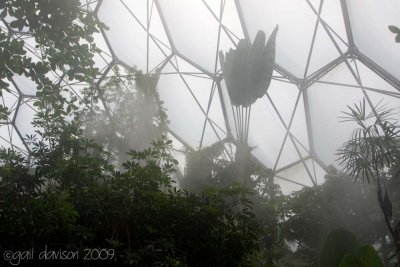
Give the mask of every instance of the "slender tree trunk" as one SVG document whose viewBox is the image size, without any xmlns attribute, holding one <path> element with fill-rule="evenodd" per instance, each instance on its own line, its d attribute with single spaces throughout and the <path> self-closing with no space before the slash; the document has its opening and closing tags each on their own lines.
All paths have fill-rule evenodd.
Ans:
<svg viewBox="0 0 400 267">
<path fill-rule="evenodd" d="M 385 267 L 389 267 L 389 258 L 388 249 L 386 241 L 386 234 L 382 234 L 381 237 L 381 248 L 382 254 L 384 265 Z"/>
<path fill-rule="evenodd" d="M 251 187 L 250 172 L 250 150 L 249 146 L 245 143 L 239 143 L 238 146 L 236 154 L 237 159 L 239 168 L 240 181 L 243 186 L 249 188 Z"/>
</svg>

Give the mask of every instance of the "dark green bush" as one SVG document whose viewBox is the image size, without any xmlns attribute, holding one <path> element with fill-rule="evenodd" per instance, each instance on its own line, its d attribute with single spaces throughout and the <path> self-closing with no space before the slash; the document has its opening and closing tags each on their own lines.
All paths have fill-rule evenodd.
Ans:
<svg viewBox="0 0 400 267">
<path fill-rule="evenodd" d="M 45 138 L 40 140 L 32 138 L 31 143 L 34 147 L 35 165 L 29 165 L 27 159 L 13 151 L 2 149 L 0 153 L 0 241 L 0 250 L 20 251 L 32 248 L 41 252 L 44 248 L 80 251 L 81 259 L 85 248 L 106 248 L 115 250 L 114 260 L 85 262 L 85 265 L 91 263 L 96 265 L 129 264 L 136 266 L 246 266 L 246 259 L 257 249 L 261 228 L 251 209 L 251 203 L 246 197 L 247 191 L 239 186 L 234 186 L 224 189 L 206 189 L 200 196 L 174 189 L 172 178 L 174 161 L 166 151 L 169 141 L 154 142 L 152 147 L 141 152 L 130 151 L 131 160 L 123 164 L 124 171 L 118 172 L 106 162 L 107 154 L 101 147 L 80 137 L 81 130 L 72 124 L 68 124 L 63 134 L 53 138 L 53 145 Z"/>
</svg>

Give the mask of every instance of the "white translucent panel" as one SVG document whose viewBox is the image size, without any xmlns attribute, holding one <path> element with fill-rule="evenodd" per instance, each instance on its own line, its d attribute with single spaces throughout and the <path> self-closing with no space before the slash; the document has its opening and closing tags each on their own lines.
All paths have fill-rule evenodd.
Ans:
<svg viewBox="0 0 400 267">
<path fill-rule="evenodd" d="M 274 169 L 279 169 L 290 164 L 300 160 L 300 157 L 293 143 L 289 137 L 287 137 L 281 154 Z"/>
<path fill-rule="evenodd" d="M 211 11 L 213 14 L 215 16 L 219 18 L 221 9 L 221 0 L 204 0 L 204 2 L 209 9 L 211 9 Z"/>
<path fill-rule="evenodd" d="M 399 79 L 400 79 L 400 69 L 397 64 L 400 60 L 400 45 L 394 42 L 395 34 L 394 34 L 388 30 L 388 25 L 397 25 L 400 17 L 400 2 L 395 0 L 384 0 L 380 1 L 370 0 L 354 0 L 350 1 L 346 1 L 348 7 L 352 31 L 357 48 L 367 56 Z"/>
<path fill-rule="evenodd" d="M 353 75 L 350 71 L 346 63 L 341 63 L 341 64 L 337 66 L 322 77 L 315 83 L 319 83 L 336 84 L 345 86 L 348 85 L 352 86 L 359 87 L 359 85 L 357 81 Z M 353 69 L 355 69 L 354 64 L 350 64 Z"/>
<path fill-rule="evenodd" d="M 27 56 L 31 57 L 33 63 L 34 62 L 39 62 L 41 59 L 41 49 L 36 47 L 37 43 L 35 40 L 36 39 L 30 36 L 32 35 L 22 35 L 18 38 L 23 39 L 24 43 L 25 42 L 24 46 L 27 52 Z"/>
<path fill-rule="evenodd" d="M 236 151 L 237 148 L 235 144 L 231 142 L 225 142 L 224 145 L 224 152 L 222 157 L 227 160 L 233 161 L 235 157 Z"/>
<path fill-rule="evenodd" d="M 160 17 L 158 9 L 153 6 L 150 10 L 149 19 L 150 19 L 149 23 L 149 27 L 148 29 L 150 33 L 154 38 L 154 42 L 158 44 L 161 50 L 165 53 L 170 53 L 171 49 L 171 47 L 162 21 Z M 141 2 L 140 0 L 138 1 Z"/>
<path fill-rule="evenodd" d="M 98 14 L 101 21 L 105 23 L 110 29 L 105 33 L 108 39 L 116 56 L 124 62 L 139 69 L 147 71 L 157 65 L 165 59 L 166 55 L 164 55 L 154 43 L 154 40 L 150 37 L 146 31 L 146 25 L 141 25 L 134 16 L 135 14 L 135 10 L 131 10 L 120 1 L 107 0 L 102 2 L 102 4 Z M 152 54 L 152 62 L 149 62 L 149 54 Z M 146 1 L 141 1 L 142 5 L 146 5 Z"/>
<path fill-rule="evenodd" d="M 8 149 L 8 148 L 12 148 L 24 154 L 28 153 L 25 146 L 21 140 L 17 132 L 12 125 L 0 125 L 0 147 Z"/>
<path fill-rule="evenodd" d="M 208 120 L 209 127 L 211 127 L 215 133 L 217 135 L 219 139 L 223 139 L 227 137 L 226 125 L 224 124 L 218 124 L 214 122 L 216 121 L 210 120 L 212 121 Z"/>
<path fill-rule="evenodd" d="M 312 8 L 318 11 L 321 3 L 321 0 L 309 0 L 310 5 L 311 3 Z"/>
<path fill-rule="evenodd" d="M 220 83 L 222 94 L 222 101 L 224 104 L 229 127 L 230 127 L 231 133 L 236 140 L 238 137 L 236 134 L 235 127 L 235 123 L 234 118 L 232 105 L 230 100 L 228 91 L 224 80 L 223 79 Z"/>
<path fill-rule="evenodd" d="M 187 89 L 197 104 L 201 108 L 202 112 L 208 116 L 207 125 L 204 129 L 203 145 L 210 145 L 215 142 L 226 137 L 225 121 L 222 109 L 218 90 L 215 82 L 208 77 L 200 74 L 196 74 L 197 70 L 189 64 L 182 60 L 177 59 L 175 66 L 178 67 L 180 72 L 188 74 L 183 75 L 183 78 L 188 87 Z M 203 130 L 198 133 L 200 139 L 203 134 Z M 204 125 L 205 117 L 201 120 Z"/>
<path fill-rule="evenodd" d="M 95 54 L 93 60 L 94 58 L 95 65 L 100 71 L 104 71 L 106 67 L 112 60 L 112 56 L 107 44 L 101 33 L 95 33 L 94 36 L 95 43 L 97 48 L 98 48 L 102 51 L 100 52 Z"/>
<path fill-rule="evenodd" d="M 0 20 L 0 27 L 1 31 L 7 34 L 8 34 L 8 29 L 4 23 L 4 22 Z"/>
<path fill-rule="evenodd" d="M 296 103 L 298 97 L 300 93 L 298 87 L 293 84 L 276 80 L 272 80 L 269 88 L 267 94 L 271 99 L 272 102 L 271 105 L 274 105 L 287 126 L 288 126 L 294 110 Z"/>
<path fill-rule="evenodd" d="M 153 1 L 133 0 L 121 0 L 121 1 L 133 14 L 139 22 L 143 25 L 147 25 L 148 17 L 148 15 L 150 15 L 149 9 L 154 5 Z"/>
<path fill-rule="evenodd" d="M 309 148 L 310 147 L 303 146 L 305 145 L 297 140 L 295 136 L 292 136 L 293 140 L 293 142 L 296 147 L 300 153 L 300 154 L 303 158 L 308 156 L 310 155 Z"/>
<path fill-rule="evenodd" d="M 9 24 L 14 21 L 16 20 L 14 16 L 10 16 L 8 11 L 6 16 L 3 18 L 2 19 Z M 29 27 L 25 26 L 22 26 L 24 27 L 20 30 L 17 28 L 12 28 L 12 30 L 17 32 L 20 33 L 28 33 L 29 31 Z"/>
<path fill-rule="evenodd" d="M 210 146 L 216 142 L 223 140 L 226 136 L 218 127 L 211 127 L 211 124 L 207 122 L 205 129 L 203 138 L 202 143 L 202 147 Z"/>
<path fill-rule="evenodd" d="M 216 142 L 225 138 L 227 133 L 225 126 L 225 120 L 223 116 L 219 94 L 215 83 L 212 83 L 212 89 L 209 91 L 207 103 L 203 100 L 202 102 L 202 96 L 206 92 L 205 88 L 198 90 L 200 88 L 195 88 L 193 91 L 194 94 L 199 100 L 203 109 L 207 115 L 209 119 L 205 120 L 206 126 L 204 130 L 204 134 L 202 142 L 202 146 L 208 146 Z"/>
<path fill-rule="evenodd" d="M 319 13 L 321 2 L 323 2 L 320 17 L 325 23 L 319 22 L 314 44 L 312 49 L 310 61 L 306 76 L 310 75 L 324 66 L 329 62 L 339 57 L 343 53 L 347 51 L 348 46 L 347 44 L 346 33 L 343 17 L 337 15 L 342 13 L 341 11 L 341 6 L 340 1 L 329 0 L 327 1 L 319 1 L 313 1 L 311 5 L 314 13 Z"/>
<path fill-rule="evenodd" d="M 224 118 L 220 100 L 219 93 L 215 86 L 211 80 L 212 87 L 208 82 L 210 81 L 204 80 L 202 81 L 197 78 L 196 82 L 200 85 L 195 87 L 192 90 L 194 95 L 199 102 L 202 108 L 212 122 L 214 124 L 222 131 L 226 132 L 225 125 L 225 120 Z M 198 82 L 200 81 L 203 83 L 206 81 L 205 85 L 201 86 Z M 188 80 L 189 82 L 192 80 L 190 76 Z"/>
<path fill-rule="evenodd" d="M 221 28 L 218 49 L 225 52 L 240 40 L 244 38 L 244 37 L 240 21 L 234 1 L 208 0 L 204 0 L 207 6 L 211 11 L 214 18 L 221 21 L 223 27 Z"/>
<path fill-rule="evenodd" d="M 308 132 L 306 119 L 304 106 L 303 95 L 301 94 L 297 105 L 295 111 L 294 115 L 293 120 L 290 126 L 290 132 L 295 138 L 300 145 L 297 145 L 297 147 L 304 147 L 304 149 L 309 150 L 309 145 Z"/>
<path fill-rule="evenodd" d="M 224 5 L 223 4 L 222 24 L 226 27 L 230 34 L 233 39 L 243 39 L 244 37 L 243 31 L 242 28 L 236 6 L 234 2 L 235 1 L 222 1 Z M 210 1 L 214 1 L 216 0 L 212 0 Z"/>
<path fill-rule="evenodd" d="M 147 48 L 146 41 L 147 35 L 144 29 L 136 21 L 125 6 L 119 1 L 106 0 L 102 4 L 98 14 L 101 21 L 105 23 L 110 28 L 106 33 L 108 39 L 115 53 L 120 59 L 129 64 L 137 66 L 140 69 L 145 69 L 147 65 Z"/>
<path fill-rule="evenodd" d="M 307 76 L 313 73 L 331 61 L 339 57 L 341 53 L 345 53 L 348 48 L 346 32 L 343 16 L 340 16 L 342 13 L 340 1 L 329 0 L 327 1 L 322 1 L 323 3 L 320 16 L 324 23 L 319 23 L 316 37 L 313 49 L 312 50 L 312 55 L 309 68 L 307 72 Z M 321 4 L 319 0 L 312 4 L 315 13 L 318 13 Z"/>
<path fill-rule="evenodd" d="M 332 42 L 333 42 L 338 46 L 340 50 L 339 51 L 343 52 L 343 53 L 348 51 L 349 47 L 348 43 L 347 42 L 347 38 L 345 41 L 340 35 L 339 37 L 335 31 L 334 30 L 336 29 L 333 29 L 329 28 L 328 31 L 329 32 L 331 33 L 331 36 L 333 40 Z"/>
<path fill-rule="evenodd" d="M 224 128 L 221 128 L 220 126 L 208 121 L 207 122 L 203 139 L 203 146 L 209 146 L 216 142 L 223 140 L 227 137 L 227 134 Z"/>
<path fill-rule="evenodd" d="M 25 76 L 24 76 L 17 75 L 12 78 L 23 95 L 34 96 L 36 95 L 37 90 L 37 86 L 35 82 Z"/>
<path fill-rule="evenodd" d="M 280 186 L 281 190 L 284 195 L 288 195 L 296 191 L 297 191 L 301 190 L 304 186 L 294 183 L 288 181 L 283 179 L 278 178 L 280 177 L 275 177 L 274 182 Z"/>
<path fill-rule="evenodd" d="M 382 93 L 386 93 L 391 95 L 398 96 L 400 97 L 400 90 L 395 88 L 391 85 L 381 78 L 374 72 L 369 68 L 362 63 L 356 60 L 357 64 L 358 72 L 359 72 L 363 87 L 368 91 L 371 90 L 382 91 Z"/>
<path fill-rule="evenodd" d="M 35 128 L 32 124 L 36 111 L 33 105 L 34 101 L 30 100 L 31 101 L 26 101 L 24 100 L 20 106 L 17 113 L 16 118 L 15 125 L 22 137 L 22 138 L 26 138 L 26 135 L 34 135 Z"/>
<path fill-rule="evenodd" d="M 147 68 L 144 70 L 149 73 L 154 73 L 157 69 L 161 67 L 163 63 L 167 60 L 167 55 L 158 48 L 161 46 L 155 43 L 157 42 L 149 41 L 149 48 L 148 63 Z"/>
<path fill-rule="evenodd" d="M 307 76 L 313 73 L 323 67 L 328 63 L 340 57 L 340 54 L 332 40 L 331 40 L 323 26 L 319 23 L 313 49 L 311 53 L 310 64 L 309 62 L 309 67 L 305 76 Z M 343 50 L 342 53 L 346 52 L 346 50 Z"/>
<path fill-rule="evenodd" d="M 172 147 L 170 150 L 172 157 L 178 161 L 178 163 L 177 167 L 181 173 L 184 173 L 184 171 L 186 164 L 185 148 L 183 144 L 177 139 L 172 135 L 169 132 L 167 135 L 168 140 L 171 140 L 172 142 Z"/>
<path fill-rule="evenodd" d="M 277 173 L 275 177 L 281 177 L 294 182 L 304 185 L 308 186 L 312 186 L 314 184 L 313 183 L 311 179 L 310 174 L 312 175 L 310 170 L 307 171 L 306 166 L 303 162 L 301 162 L 289 168 Z"/>
<path fill-rule="evenodd" d="M 342 49 L 343 52 L 347 44 L 347 35 L 341 6 L 341 1 L 333 0 L 324 0 L 322 10 L 321 17 L 328 26 L 331 31 L 333 31 L 332 34 L 337 39 L 337 43 Z"/>
<path fill-rule="evenodd" d="M 399 121 L 400 119 L 400 91 L 382 79 L 370 69 L 362 63 L 357 61 L 357 65 L 361 80 L 363 85 L 366 90 L 368 96 L 374 106 L 383 107 L 394 110 L 392 117 L 392 119 Z"/>
<path fill-rule="evenodd" d="M 98 1 L 96 0 L 80 0 L 81 5 L 80 8 L 85 9 L 85 10 L 93 12 L 95 10 L 96 6 L 98 3 Z"/>
<path fill-rule="evenodd" d="M 13 129 L 12 125 L 0 125 L 0 148 L 7 148 L 5 149 L 11 148 L 11 144 L 12 144 L 10 140 L 11 139 L 10 136 L 13 130 L 12 127 Z"/>
<path fill-rule="evenodd" d="M 171 54 L 171 50 L 170 45 L 159 14 L 157 9 L 153 2 L 149 7 L 149 26 L 148 30 L 151 36 L 149 43 L 149 70 L 150 72 L 154 70 L 154 68 L 158 68 L 161 62 L 164 62 L 165 58 Z"/>
<path fill-rule="evenodd" d="M 332 164 L 337 166 L 336 158 L 335 154 L 337 150 L 344 142 L 348 140 L 355 126 L 349 123 L 340 123 L 343 112 L 348 110 L 347 105 L 351 106 L 355 103 L 359 103 L 363 98 L 364 96 L 360 88 L 327 84 L 315 84 L 307 90 L 309 103 L 311 121 L 312 125 L 312 133 L 314 141 L 314 145 L 317 156 L 321 158 L 326 165 Z M 347 66 L 343 64 L 338 66 L 335 72 L 336 75 L 341 75 L 348 71 Z"/>
<path fill-rule="evenodd" d="M 208 103 L 208 97 L 210 93 L 212 81 L 202 78 L 197 78 L 187 75 L 171 74 L 177 71 L 169 62 L 162 72 L 172 73 L 170 74 L 162 74 L 158 83 L 158 87 L 161 100 L 164 101 L 164 106 L 167 110 L 170 122 L 169 127 L 177 134 L 194 148 L 199 146 L 201 135 L 200 135 L 203 129 L 205 116 L 205 112 L 201 110 L 201 102 L 205 105 Z M 205 94 L 198 94 L 199 100 L 196 100 L 192 91 L 203 92 Z"/>
<path fill-rule="evenodd" d="M 306 164 L 311 173 L 314 180 L 317 184 L 321 184 L 324 183 L 325 179 L 326 171 L 315 161 L 311 159 L 309 159 L 305 161 Z"/>
<path fill-rule="evenodd" d="M 393 122 L 399 124 L 400 118 L 400 97 L 393 97 L 374 92 L 370 91 L 367 94 L 372 103 L 374 107 L 383 108 L 387 109 L 388 110 L 392 110 L 392 113 L 390 117 L 391 122 Z"/>
<path fill-rule="evenodd" d="M 218 36 L 218 30 L 219 24 L 205 4 L 201 1 L 173 0 L 160 0 L 159 2 L 161 7 L 162 13 L 165 20 L 175 48 L 184 56 L 191 60 L 203 68 L 211 72 L 215 69 L 215 63 L 217 50 Z"/>
<path fill-rule="evenodd" d="M 185 74 L 181 76 L 184 80 L 184 81 L 188 86 L 187 90 L 189 91 L 193 98 L 195 98 L 198 103 L 204 111 L 205 113 L 207 112 L 207 108 L 209 104 L 212 100 L 212 96 L 211 94 L 213 86 L 213 82 L 212 80 L 208 78 L 198 77 L 190 75 Z"/>
<path fill-rule="evenodd" d="M 276 41 L 276 62 L 290 72 L 299 77 L 303 77 L 304 72 L 309 52 L 315 26 L 317 18 L 306 1 L 292 0 L 269 1 L 263 0 L 240 0 L 239 2 L 243 12 L 244 21 L 250 36 L 251 40 L 253 40 L 258 30 L 263 30 L 269 36 L 277 24 L 279 24 L 279 30 Z"/>
<path fill-rule="evenodd" d="M 281 147 L 283 143 L 284 136 L 286 132 L 276 113 L 264 95 L 263 99 L 259 99 L 252 105 L 249 134 L 249 145 L 256 147 L 252 153 L 264 164 L 269 167 L 273 167 L 277 159 Z"/>
</svg>

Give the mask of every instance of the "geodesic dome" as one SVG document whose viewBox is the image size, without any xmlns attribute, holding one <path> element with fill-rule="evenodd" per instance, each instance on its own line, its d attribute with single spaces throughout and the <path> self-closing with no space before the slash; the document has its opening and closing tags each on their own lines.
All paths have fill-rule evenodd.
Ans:
<svg viewBox="0 0 400 267">
<path fill-rule="evenodd" d="M 218 52 L 233 49 L 240 39 L 253 40 L 258 30 L 263 30 L 268 36 L 278 23 L 279 27 L 276 46 L 276 63 L 272 81 L 266 95 L 254 104 L 250 121 L 249 144 L 254 147 L 253 157 L 274 172 L 277 183 L 287 192 L 306 186 L 311 186 L 321 182 L 328 165 L 337 165 L 335 152 L 349 137 L 355 125 L 350 123 L 340 123 L 341 112 L 348 106 L 365 99 L 371 110 L 379 103 L 384 103 L 393 108 L 399 108 L 400 88 L 400 69 L 396 66 L 400 58 L 400 47 L 394 42 L 394 36 L 388 29 L 388 25 L 400 23 L 400 3 L 393 0 L 376 1 L 370 0 L 326 0 L 146 0 L 100 0 L 87 2 L 81 7 L 96 14 L 97 18 L 110 28 L 96 37 L 97 44 L 103 51 L 97 58 L 97 64 L 104 74 L 100 81 L 112 72 L 112 66 L 116 64 L 139 69 L 147 73 L 160 72 L 158 90 L 168 113 L 170 133 L 182 144 L 195 150 L 203 148 L 226 138 L 235 137 L 232 107 L 222 75 Z M 0 131 L 4 144 L 10 144 L 28 153 L 21 138 L 32 129 L 27 122 L 32 118 L 34 108 L 30 103 L 35 93 L 34 87 L 23 77 L 16 77 L 11 92 L 3 97 L 3 103 L 13 111 L 12 117 Z M 80 85 L 65 85 L 75 89 Z"/>
</svg>

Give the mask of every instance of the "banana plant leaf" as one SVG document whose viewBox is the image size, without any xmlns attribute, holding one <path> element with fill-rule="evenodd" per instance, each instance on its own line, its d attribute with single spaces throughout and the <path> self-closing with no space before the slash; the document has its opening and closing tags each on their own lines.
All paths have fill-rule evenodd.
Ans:
<svg viewBox="0 0 400 267">
<path fill-rule="evenodd" d="M 225 81 L 231 101 L 234 106 L 242 106 L 247 107 L 254 103 L 257 99 L 262 97 L 266 93 L 271 81 L 273 69 L 275 63 L 276 37 L 278 29 L 277 25 L 265 45 L 266 36 L 263 31 L 258 31 L 256 36 L 252 45 L 251 45 L 244 39 L 240 40 L 237 46 L 236 50 L 230 49 L 225 55 L 220 51 L 219 56 Z"/>
<path fill-rule="evenodd" d="M 350 254 L 354 252 L 359 244 L 354 234 L 348 231 L 341 229 L 337 229 L 330 232 L 327 237 L 322 247 L 319 257 L 319 265 L 322 267 L 338 267 L 341 261 L 346 254 Z"/>
<path fill-rule="evenodd" d="M 275 61 L 276 41 L 276 37 L 278 29 L 278 25 L 276 27 L 270 36 L 265 46 L 266 47 L 257 47 L 261 45 L 256 42 L 262 42 L 262 46 L 265 42 L 265 32 L 259 31 L 257 35 L 253 44 L 252 51 L 254 59 L 252 60 L 251 80 L 253 83 L 251 87 L 254 91 L 253 90 L 254 102 L 257 98 L 261 98 L 267 91 L 271 82 Z"/>
</svg>

